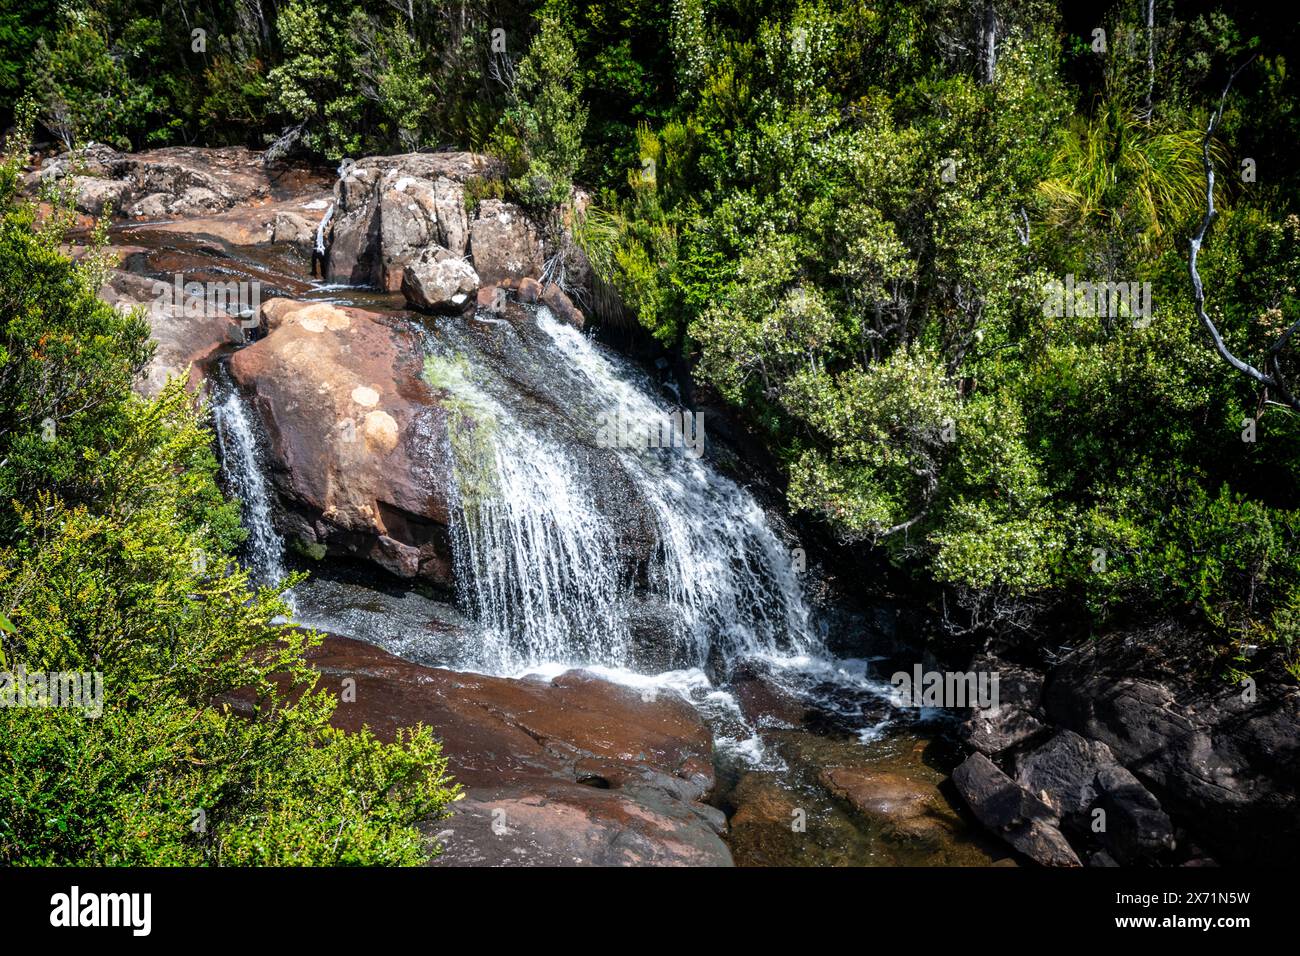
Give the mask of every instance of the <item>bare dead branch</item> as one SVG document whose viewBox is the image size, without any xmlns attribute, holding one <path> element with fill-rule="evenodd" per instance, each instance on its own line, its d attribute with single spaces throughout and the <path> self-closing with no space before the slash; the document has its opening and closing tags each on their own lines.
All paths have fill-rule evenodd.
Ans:
<svg viewBox="0 0 1300 956">
<path fill-rule="evenodd" d="M 1266 355 L 1272 371 L 1266 372 L 1237 357 L 1228 347 L 1222 335 L 1205 308 L 1205 291 L 1197 266 L 1199 252 L 1208 229 L 1217 214 L 1214 204 L 1215 171 L 1211 155 L 1211 141 L 1224 112 L 1228 94 L 1235 79 L 1253 60 L 1253 56 L 1234 71 L 1224 88 L 1217 108 L 1210 116 L 1202 143 L 1202 155 L 1206 178 L 1206 211 L 1196 232 L 1189 240 L 1189 271 L 1197 316 L 1208 332 L 1219 355 L 1234 368 L 1266 388 L 1274 390 L 1292 410 L 1300 412 L 1300 406 L 1283 379 L 1279 354 L 1300 322 L 1292 325 Z"/>
</svg>

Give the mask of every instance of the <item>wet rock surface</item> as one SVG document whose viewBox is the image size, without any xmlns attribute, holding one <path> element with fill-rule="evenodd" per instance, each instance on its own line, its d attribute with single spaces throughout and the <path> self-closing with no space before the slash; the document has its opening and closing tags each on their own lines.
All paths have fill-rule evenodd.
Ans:
<svg viewBox="0 0 1300 956">
<path fill-rule="evenodd" d="M 711 734 L 696 710 L 673 694 L 645 695 L 574 670 L 553 678 L 506 679 L 424 667 L 396 658 L 377 648 L 345 638 L 329 637 L 311 656 L 325 687 L 340 686 L 345 678 L 355 679 L 355 701 L 338 705 L 334 724 L 349 731 L 368 725 L 380 738 L 391 739 L 399 729 L 421 723 L 436 729 L 452 772 L 466 790 L 449 819 L 429 823 L 425 830 L 446 846 L 436 865 L 731 865 L 731 854 L 718 835 L 719 815 L 699 801 L 714 787 Z"/>
<path fill-rule="evenodd" d="M 328 552 L 366 558 L 400 578 L 423 578 L 446 585 L 451 579 L 445 470 L 428 452 L 445 444 L 437 437 L 446 424 L 435 394 L 422 378 L 423 354 L 417 336 L 406 326 L 388 324 L 377 314 L 318 302 L 296 307 L 272 307 L 268 335 L 234 355 L 230 362 L 231 376 L 256 407 L 268 435 L 272 478 L 292 509 L 283 522 L 300 543 L 324 545 Z"/>
<path fill-rule="evenodd" d="M 804 729 L 771 729 L 763 732 L 771 767 L 724 768 L 718 802 L 729 812 L 729 842 L 738 865 L 927 866 L 981 866 L 1014 864 L 1011 849 L 982 834 L 977 822 L 962 811 L 960 799 L 946 782 L 947 757 L 942 744 L 903 728 L 865 744 L 856 739 Z"/>
<path fill-rule="evenodd" d="M 831 792 L 851 805 L 862 814 L 875 819 L 883 826 L 893 828 L 905 835 L 923 838 L 939 830 L 952 829 L 956 816 L 935 786 L 898 772 L 866 767 L 833 767 L 824 769 L 820 778 Z"/>
<path fill-rule="evenodd" d="M 884 697 L 865 691 L 857 698 L 842 690 L 807 688 L 803 694 L 754 661 L 734 671 L 728 685 L 740 714 L 758 737 L 739 750 L 762 755 L 757 767 L 750 759 L 736 760 L 737 750 L 722 760 L 718 804 L 729 812 L 729 841 L 738 865 L 943 865 L 986 866 L 1013 862 L 1010 850 L 984 835 L 946 779 L 954 757 L 950 747 L 926 728 L 910 723 L 908 714 L 895 711 Z M 883 728 L 879 734 L 864 734 L 860 727 L 878 720 Z"/>
</svg>

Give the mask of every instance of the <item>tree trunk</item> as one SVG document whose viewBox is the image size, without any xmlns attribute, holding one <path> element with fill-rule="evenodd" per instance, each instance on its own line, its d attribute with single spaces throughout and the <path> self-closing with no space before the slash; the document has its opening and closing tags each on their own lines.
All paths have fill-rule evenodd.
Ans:
<svg viewBox="0 0 1300 956">
<path fill-rule="evenodd" d="M 1146 21 L 1148 36 L 1147 67 L 1148 71 L 1148 81 L 1145 105 L 1147 123 L 1153 122 L 1153 100 L 1155 76 L 1154 49 L 1154 0 L 1147 0 L 1146 7 Z"/>
<path fill-rule="evenodd" d="M 996 61 L 996 15 L 992 0 L 985 0 L 983 20 L 981 35 L 983 59 L 983 79 L 986 84 L 992 84 L 994 80 Z"/>
</svg>

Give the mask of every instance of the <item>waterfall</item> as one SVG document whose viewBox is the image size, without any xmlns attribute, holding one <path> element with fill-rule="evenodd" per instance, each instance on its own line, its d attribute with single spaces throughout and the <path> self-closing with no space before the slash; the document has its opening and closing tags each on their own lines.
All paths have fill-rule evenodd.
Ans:
<svg viewBox="0 0 1300 956">
<path fill-rule="evenodd" d="M 315 251 L 318 256 L 324 256 L 326 252 L 325 235 L 325 231 L 332 217 L 335 207 L 332 202 L 319 223 L 315 239 Z"/>
<path fill-rule="evenodd" d="M 790 551 L 774 533 L 763 510 L 751 494 L 680 448 L 634 448 L 615 446 L 616 454 L 640 493 L 654 508 L 661 544 L 653 585 L 660 589 L 680 618 L 679 638 L 688 642 L 695 661 L 703 662 L 717 645 L 728 659 L 791 650 L 804 653 L 815 649 L 816 643 Z M 602 353 L 573 327 L 556 321 L 548 310 L 540 310 L 536 322 L 566 361 L 566 372 L 582 377 L 576 390 L 595 419 L 658 424 L 672 412 L 632 382 L 629 368 Z"/>
<path fill-rule="evenodd" d="M 614 448 L 597 441 L 596 421 L 610 414 L 647 422 L 663 418 L 670 410 L 635 381 L 636 371 L 608 354 L 540 308 L 536 327 L 499 325 L 499 333 L 466 332 L 461 322 L 442 323 L 430 338 L 429 380 L 448 394 L 450 460 L 453 464 L 453 554 L 462 601 L 483 630 L 484 666 L 499 673 L 550 663 L 638 667 L 633 614 L 648 601 L 659 611 L 653 641 L 669 644 L 671 667 L 701 668 L 720 663 L 725 671 L 743 657 L 808 654 L 818 649 L 789 549 L 772 530 L 761 507 L 747 491 L 678 448 Z M 635 511 L 650 526 L 655 544 L 638 579 L 626 556 L 627 525 Z"/>
<path fill-rule="evenodd" d="M 474 373 L 463 359 L 439 361 L 435 356 L 428 361 L 428 377 L 457 397 L 449 403 L 449 460 L 453 462 L 452 542 L 458 590 L 462 603 L 474 611 L 482 627 L 481 664 L 499 673 L 543 662 L 626 664 L 628 630 L 618 571 L 617 543 L 603 518 L 582 495 L 573 464 L 561 447 L 535 437 L 507 408 L 473 383 Z"/>
<path fill-rule="evenodd" d="M 244 524 L 250 534 L 246 547 L 248 556 L 247 563 L 255 583 L 273 585 L 285 577 L 283 540 L 273 526 L 270 493 L 261 463 L 256 440 L 245 405 L 237 390 L 232 387 L 225 396 L 214 405 L 213 413 L 221 456 L 223 475 L 242 504 Z"/>
</svg>

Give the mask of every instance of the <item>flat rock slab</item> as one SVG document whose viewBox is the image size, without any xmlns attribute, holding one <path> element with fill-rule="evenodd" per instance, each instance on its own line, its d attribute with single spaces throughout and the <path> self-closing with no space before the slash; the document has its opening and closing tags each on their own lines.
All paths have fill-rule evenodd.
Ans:
<svg viewBox="0 0 1300 956">
<path fill-rule="evenodd" d="M 315 241 L 316 230 L 329 207 L 330 195 L 327 190 L 319 190 L 290 200 L 260 203 L 237 207 L 211 215 L 158 223 L 153 228 L 159 232 L 213 237 L 236 246 L 251 246 L 272 243 L 288 243 L 309 256 Z"/>
<path fill-rule="evenodd" d="M 25 187 L 34 194 L 42 185 L 68 180 L 74 205 L 84 215 L 98 217 L 110 204 L 115 216 L 147 221 L 182 220 L 205 220 L 238 207 L 251 207 L 282 202 L 306 195 L 327 196 L 327 180 L 318 173 L 292 168 L 266 167 L 259 152 L 240 147 L 169 147 L 133 153 L 121 153 L 101 144 L 49 159 L 25 176 Z M 222 226 L 211 227 L 215 234 Z"/>
<path fill-rule="evenodd" d="M 649 789 L 641 791 L 609 790 L 558 781 L 527 787 L 473 788 L 455 805 L 453 817 L 429 828 L 446 848 L 437 864 L 455 866 L 732 866 L 731 854 L 710 826 L 687 805 Z"/>
<path fill-rule="evenodd" d="M 714 786 L 711 733 L 696 710 L 675 694 L 646 695 L 575 670 L 553 679 L 508 679 L 426 667 L 408 662 L 361 642 L 330 636 L 311 656 L 327 688 L 351 677 L 355 682 L 355 701 L 338 705 L 333 723 L 350 731 L 368 725 L 380 738 L 391 739 L 400 728 L 422 723 L 439 735 L 454 778 L 467 790 L 450 819 L 430 823 L 425 829 L 446 846 L 441 865 L 731 865 L 731 856 L 718 834 L 721 824 L 717 812 L 698 801 Z"/>
<path fill-rule="evenodd" d="M 128 311 L 144 306 L 151 337 L 158 346 L 133 389 L 144 397 L 156 397 L 170 378 L 187 376 L 191 389 L 198 389 L 217 358 L 243 344 L 245 335 L 240 319 L 225 311 L 212 309 L 204 300 L 171 294 L 159 299 L 159 282 L 114 268 L 110 271 L 98 294 L 101 299 L 119 310 Z M 171 287 L 164 283 L 167 293 L 173 293 Z"/>
</svg>

